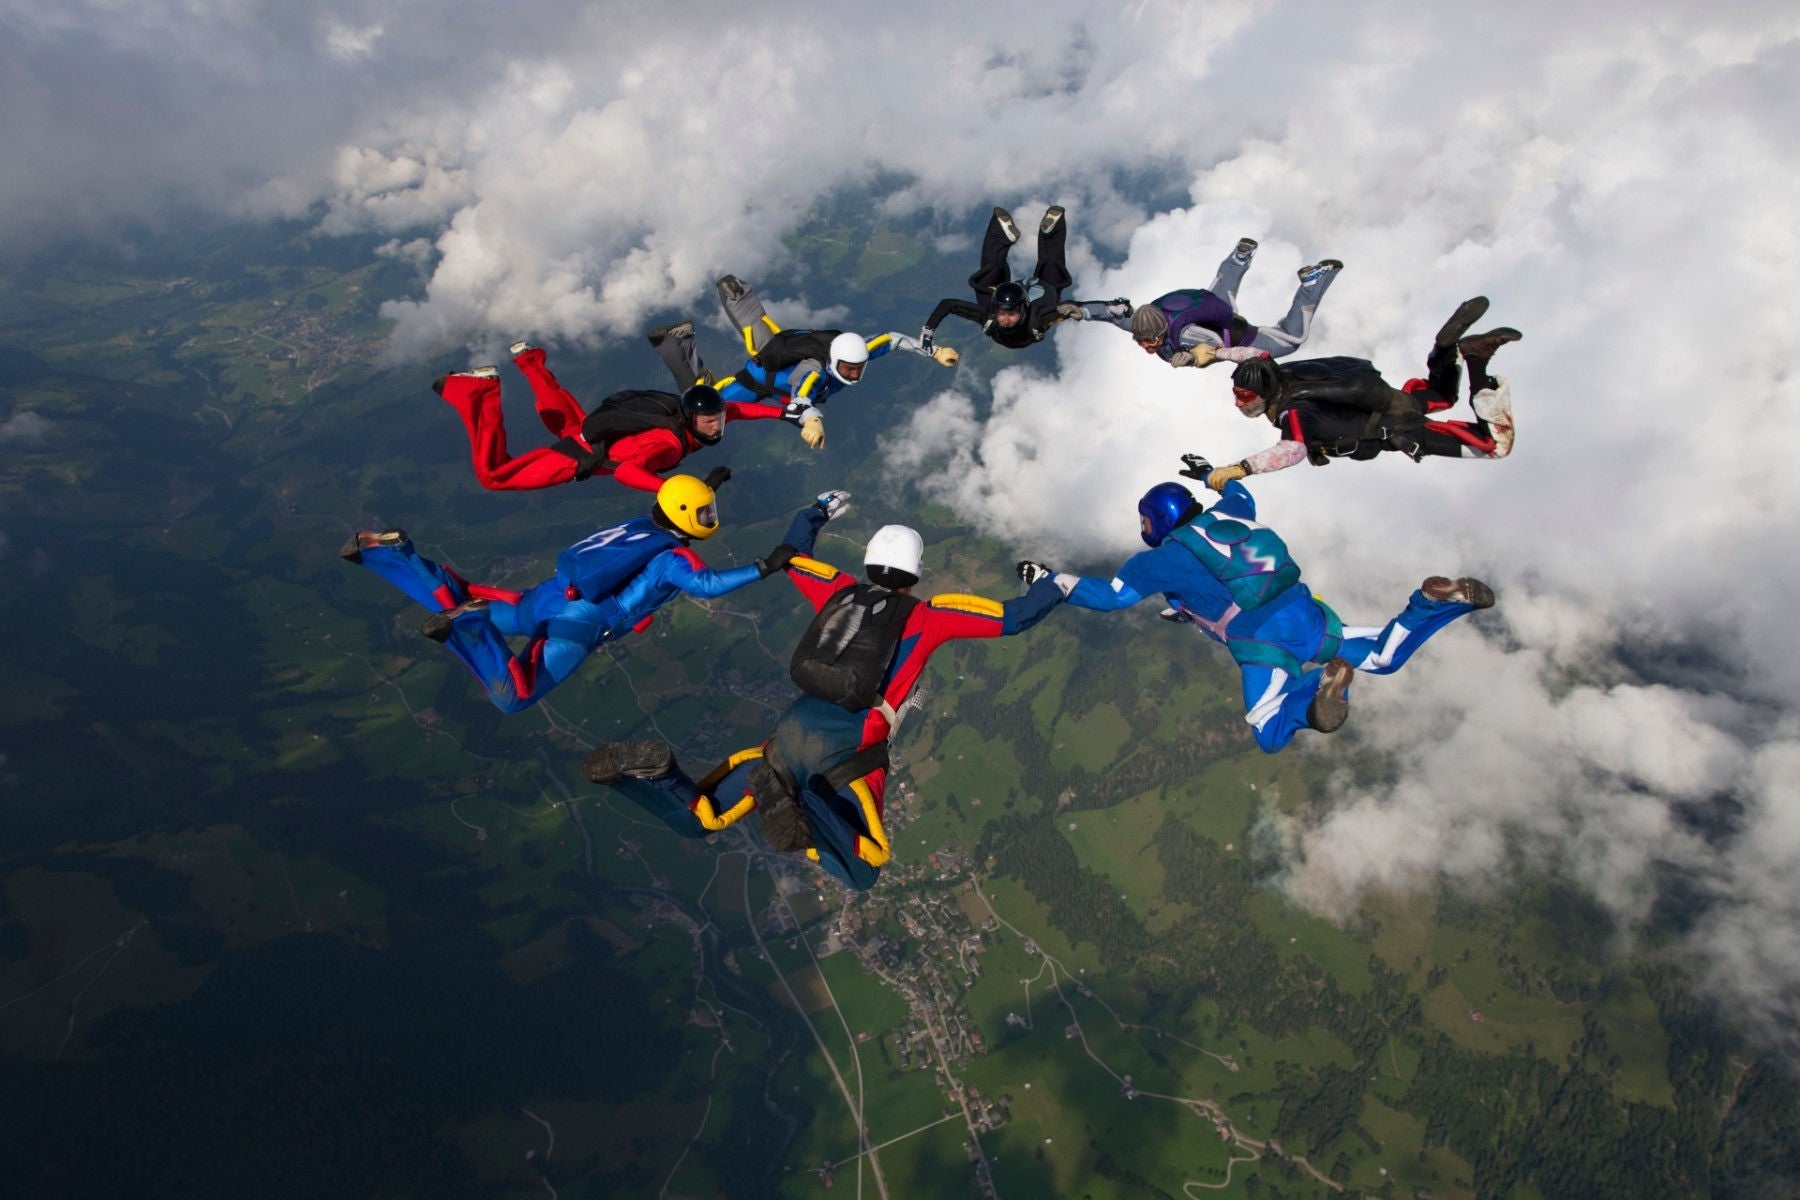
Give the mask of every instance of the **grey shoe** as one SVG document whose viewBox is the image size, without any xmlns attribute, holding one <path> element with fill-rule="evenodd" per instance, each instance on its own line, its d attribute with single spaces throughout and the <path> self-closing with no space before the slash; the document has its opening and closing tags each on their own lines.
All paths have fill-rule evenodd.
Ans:
<svg viewBox="0 0 1800 1200">
<path fill-rule="evenodd" d="M 615 783 L 627 777 L 650 778 L 668 773 L 673 767 L 673 752 L 665 742 L 645 739 L 603 744 L 586 756 L 583 762 L 583 774 L 590 782 L 603 785 Z"/>
<path fill-rule="evenodd" d="M 1040 223 L 1040 236 L 1050 234 L 1065 216 L 1065 209 L 1059 205 L 1054 205 L 1047 209 Z"/>
<path fill-rule="evenodd" d="M 447 642 L 456 618 L 470 612 L 480 611 L 489 606 L 489 600 L 476 598 L 467 600 L 451 609 L 431 614 L 422 624 L 420 630 L 423 636 L 440 643 Z"/>
<path fill-rule="evenodd" d="M 1308 724 L 1314 730 L 1326 733 L 1335 732 L 1346 722 L 1348 713 L 1347 691 L 1353 679 L 1355 668 L 1344 658 L 1333 658 L 1322 667 L 1320 684 L 1308 709 Z"/>
<path fill-rule="evenodd" d="M 722 296 L 730 301 L 735 302 L 742 300 L 749 292 L 749 287 L 734 275 L 727 275 L 720 277 L 716 282 L 716 287 Z"/>
<path fill-rule="evenodd" d="M 1438 603 L 1450 603 L 1467 604 L 1478 610 L 1492 607 L 1496 600 L 1491 588 L 1481 580 L 1470 577 L 1464 577 L 1452 580 L 1446 577 L 1432 576 L 1423 581 L 1419 589 L 1428 600 Z"/>
<path fill-rule="evenodd" d="M 1327 273 L 1341 270 L 1344 265 L 1340 260 L 1332 259 L 1324 259 L 1317 263 L 1300 268 L 1297 273 L 1300 282 L 1304 284 L 1314 282 L 1321 276 Z"/>
<path fill-rule="evenodd" d="M 379 532 L 360 531 L 352 535 L 340 550 L 340 558 L 357 565 L 362 561 L 361 551 L 383 546 L 395 546 L 407 542 L 407 536 L 403 530 L 393 529 Z"/>
<path fill-rule="evenodd" d="M 1020 232 L 1011 214 L 1003 208 L 997 207 L 993 211 L 993 219 L 998 223 L 1009 242 L 1015 243 L 1019 240 Z"/>
<path fill-rule="evenodd" d="M 1253 254 L 1259 244 L 1255 239 L 1244 237 L 1239 239 L 1234 249 L 1234 254 L 1243 257 L 1247 257 Z"/>
<path fill-rule="evenodd" d="M 647 339 L 652 347 L 658 347 L 670 336 L 686 339 L 694 337 L 694 326 L 690 320 L 683 320 L 678 322 L 658 327 L 647 333 Z"/>
<path fill-rule="evenodd" d="M 1484 296 L 1477 296 L 1461 303 L 1436 334 L 1434 344 L 1438 347 L 1447 347 L 1457 342 L 1486 313 L 1490 301 Z"/>
</svg>

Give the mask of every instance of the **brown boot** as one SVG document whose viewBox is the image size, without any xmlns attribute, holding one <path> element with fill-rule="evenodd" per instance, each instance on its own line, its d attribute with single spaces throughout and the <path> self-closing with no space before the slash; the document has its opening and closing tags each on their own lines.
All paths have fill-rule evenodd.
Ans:
<svg viewBox="0 0 1800 1200">
<path fill-rule="evenodd" d="M 1308 724 L 1314 730 L 1326 733 L 1335 732 L 1346 722 L 1348 714 L 1347 692 L 1354 675 L 1354 669 L 1348 661 L 1340 657 L 1331 659 L 1322 669 L 1320 683 L 1308 710 Z"/>
</svg>

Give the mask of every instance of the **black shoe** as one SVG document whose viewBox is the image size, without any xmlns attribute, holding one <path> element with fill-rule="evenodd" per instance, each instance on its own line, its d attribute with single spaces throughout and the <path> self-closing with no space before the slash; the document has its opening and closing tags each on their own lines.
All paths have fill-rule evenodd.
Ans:
<svg viewBox="0 0 1800 1200">
<path fill-rule="evenodd" d="M 1456 579 L 1434 576 L 1423 581 L 1420 589 L 1427 599 L 1439 603 L 1453 603 L 1468 604 L 1478 610 L 1492 607 L 1496 599 L 1491 588 L 1481 580 L 1470 577 Z"/>
<path fill-rule="evenodd" d="M 993 220 L 997 222 L 1010 243 L 1015 243 L 1019 240 L 1020 232 L 1011 214 L 1003 208 L 997 207 L 993 211 Z"/>
<path fill-rule="evenodd" d="M 1461 303 L 1436 334 L 1434 344 L 1438 347 L 1447 347 L 1457 342 L 1486 312 L 1490 302 L 1485 296 L 1477 296 Z"/>
<path fill-rule="evenodd" d="M 1059 205 L 1054 205 L 1047 209 L 1041 221 L 1040 228 L 1040 236 L 1047 235 L 1052 232 L 1065 216 L 1065 209 Z"/>
<path fill-rule="evenodd" d="M 1244 237 L 1239 239 L 1233 252 L 1239 256 L 1248 256 L 1254 253 L 1259 244 L 1255 239 Z"/>
<path fill-rule="evenodd" d="M 749 288 L 737 276 L 728 274 L 719 278 L 716 282 L 716 289 L 728 300 L 734 302 L 741 301 L 749 292 Z"/>
<path fill-rule="evenodd" d="M 1498 327 L 1485 333 L 1462 338 L 1457 343 L 1459 351 L 1465 361 L 1490 359 L 1504 344 L 1521 340 L 1522 332 L 1509 327 Z"/>
<path fill-rule="evenodd" d="M 660 740 L 634 740 L 604 744 L 587 755 L 583 762 L 583 774 L 591 783 L 607 785 L 628 777 L 649 778 L 665 774 L 673 768 L 673 757 L 670 747 Z"/>
<path fill-rule="evenodd" d="M 652 330 L 646 335 L 651 347 L 658 347 L 669 337 L 690 338 L 694 337 L 694 327 L 690 319 L 662 326 Z"/>
<path fill-rule="evenodd" d="M 1353 679 L 1354 669 L 1348 661 L 1341 658 L 1332 658 L 1322 669 L 1320 683 L 1308 710 L 1308 724 L 1314 730 L 1326 733 L 1335 732 L 1346 722 L 1348 714 L 1347 690 Z"/>
<path fill-rule="evenodd" d="M 446 642 L 451 632 L 455 618 L 464 614 L 485 609 L 490 602 L 485 599 L 470 599 L 451 609 L 432 614 L 421 624 L 421 632 L 425 637 L 440 643 Z"/>
<path fill-rule="evenodd" d="M 354 564 L 360 564 L 362 560 L 361 552 L 380 546 L 393 546 L 406 542 L 407 536 L 403 530 L 394 529 L 378 532 L 360 531 L 352 535 L 340 550 L 340 558 Z"/>
</svg>

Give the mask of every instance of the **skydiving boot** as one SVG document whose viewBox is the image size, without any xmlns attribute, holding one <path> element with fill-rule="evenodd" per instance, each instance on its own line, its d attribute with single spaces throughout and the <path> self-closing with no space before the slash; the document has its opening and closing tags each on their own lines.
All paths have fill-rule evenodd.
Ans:
<svg viewBox="0 0 1800 1200">
<path fill-rule="evenodd" d="M 1342 270 L 1344 265 L 1340 260 L 1327 258 L 1322 260 L 1316 264 L 1302 267 L 1297 271 L 1297 277 L 1303 285 L 1315 282 L 1326 273 Z"/>
<path fill-rule="evenodd" d="M 587 755 L 583 762 L 583 774 L 591 783 L 607 785 L 628 777 L 651 778 L 668 773 L 674 766 L 672 750 L 664 741 L 647 739 L 603 744 Z"/>
<path fill-rule="evenodd" d="M 1348 661 L 1340 657 L 1334 657 L 1321 668 L 1320 683 L 1307 712 L 1308 726 L 1317 731 L 1327 733 L 1335 732 L 1346 722 L 1348 714 L 1347 691 L 1353 679 L 1354 669 Z"/>
<path fill-rule="evenodd" d="M 668 337 L 689 338 L 694 337 L 694 326 L 690 320 L 685 320 L 655 328 L 647 334 L 647 340 L 652 347 L 659 347 Z M 728 276 L 724 278 L 737 282 L 734 277 Z M 719 282 L 723 286 L 725 279 Z M 742 291 L 736 298 L 741 298 Z"/>
<path fill-rule="evenodd" d="M 1521 340 L 1523 333 L 1510 327 L 1497 327 L 1484 333 L 1461 338 L 1457 343 L 1458 349 L 1468 370 L 1471 396 L 1480 391 L 1492 390 L 1498 386 L 1496 382 L 1487 372 L 1487 363 L 1500 347 L 1508 343 Z"/>
<path fill-rule="evenodd" d="M 1468 604 L 1478 610 L 1492 607 L 1495 601 L 1493 590 L 1481 580 L 1470 577 L 1464 577 L 1452 580 L 1446 577 L 1432 576 L 1423 581 L 1419 589 L 1428 600 L 1438 603 L 1453 603 Z"/>
<path fill-rule="evenodd" d="M 1020 232 L 1011 214 L 1005 208 L 997 207 L 993 211 L 993 219 L 999 226 L 1010 243 L 1015 243 L 1019 240 Z"/>
<path fill-rule="evenodd" d="M 1040 223 L 1040 236 L 1049 234 L 1053 231 L 1063 218 L 1066 210 L 1061 205 L 1054 205 L 1047 209 Z M 1016 240 L 1016 232 L 1012 236 Z"/>
<path fill-rule="evenodd" d="M 749 288 L 737 276 L 728 274 L 721 277 L 717 280 L 715 285 L 722 298 L 733 302 L 740 301 L 749 293 Z"/>
<path fill-rule="evenodd" d="M 1477 296 L 1461 303 L 1435 335 L 1434 342 L 1435 347 L 1448 347 L 1456 343 L 1486 313 L 1490 302 L 1485 296 Z"/>
<path fill-rule="evenodd" d="M 490 601 L 474 597 L 450 609 L 431 614 L 421 625 L 420 630 L 423 636 L 441 644 L 448 640 L 456 618 L 468 613 L 480 611 L 488 607 Z"/>
<path fill-rule="evenodd" d="M 1243 237 L 1238 240 L 1234 249 L 1234 255 L 1243 258 L 1247 258 L 1253 255 L 1259 244 L 1256 240 L 1248 237 Z"/>
<path fill-rule="evenodd" d="M 362 560 L 362 551 L 384 546 L 389 547 L 398 545 L 407 541 L 407 536 L 403 530 L 393 529 L 379 532 L 360 531 L 352 535 L 340 550 L 340 558 L 354 564 L 360 564 Z"/>
<path fill-rule="evenodd" d="M 1477 392 L 1472 396 L 1471 404 L 1475 414 L 1486 426 L 1495 448 L 1484 457 L 1492 459 L 1504 458 L 1511 452 L 1514 444 L 1515 427 L 1508 381 L 1503 378 L 1491 379 L 1492 387 Z"/>
</svg>

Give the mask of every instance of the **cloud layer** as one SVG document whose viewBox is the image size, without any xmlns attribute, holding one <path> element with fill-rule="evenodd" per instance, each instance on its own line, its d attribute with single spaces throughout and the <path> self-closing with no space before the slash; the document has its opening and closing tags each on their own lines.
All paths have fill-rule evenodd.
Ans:
<svg viewBox="0 0 1800 1200">
<path fill-rule="evenodd" d="M 1495 613 L 1443 637 L 1401 676 L 1359 685 L 1349 739 L 1393 753 L 1397 783 L 1341 795 L 1321 821 L 1275 827 L 1289 895 L 1321 912 L 1349 913 L 1370 889 L 1505 885 L 1525 871 L 1562 874 L 1637 927 L 1672 869 L 1708 904 L 1690 947 L 1718 992 L 1765 1029 L 1800 1017 L 1800 916 L 1790 883 L 1800 862 L 1800 642 L 1789 633 L 1800 574 L 1800 473 L 1789 465 L 1800 400 L 1793 372 L 1800 252 L 1800 19 L 1789 5 L 1598 4 L 1527 3 L 1456 14 L 1417 4 L 1145 3 L 1116 14 L 1052 3 L 1001 29 L 963 15 L 769 5 L 429 6 L 351 1 L 303 6 L 236 0 L 35 6 L 0 0 L 0 89 L 16 143 L 0 167 L 0 242 L 196 205 L 245 214 L 322 214 L 327 232 L 381 231 L 429 276 L 418 299 L 395 307 L 397 355 L 497 346 L 522 333 L 568 342 L 635 334 L 648 313 L 695 302 L 723 268 L 755 276 L 782 261 L 782 238 L 820 194 L 881 181 L 891 215 L 913 215 L 935 235 L 970 237 L 986 203 L 1069 205 L 1079 294 L 1143 298 L 1204 282 L 1238 235 L 1263 241 L 1240 305 L 1253 322 L 1285 311 L 1295 266 L 1332 254 L 1349 264 L 1322 307 L 1312 347 L 1373 358 L 1395 381 L 1418 371 L 1432 329 L 1467 295 L 1493 297 L 1492 318 L 1527 332 L 1495 365 L 1512 379 L 1521 432 L 1504 464 L 1393 461 L 1296 468 L 1256 489 L 1318 588 L 1350 617 L 1382 618 L 1426 573 L 1481 573 L 1503 597 Z M 1112 328 L 1070 327 L 986 380 L 968 372 L 889 441 L 891 466 L 1017 548 L 1095 569 L 1132 552 L 1136 494 L 1172 473 L 1175 447 L 1230 461 L 1273 437 L 1231 410 L 1224 370 L 1174 372 L 1146 359 Z"/>
</svg>

